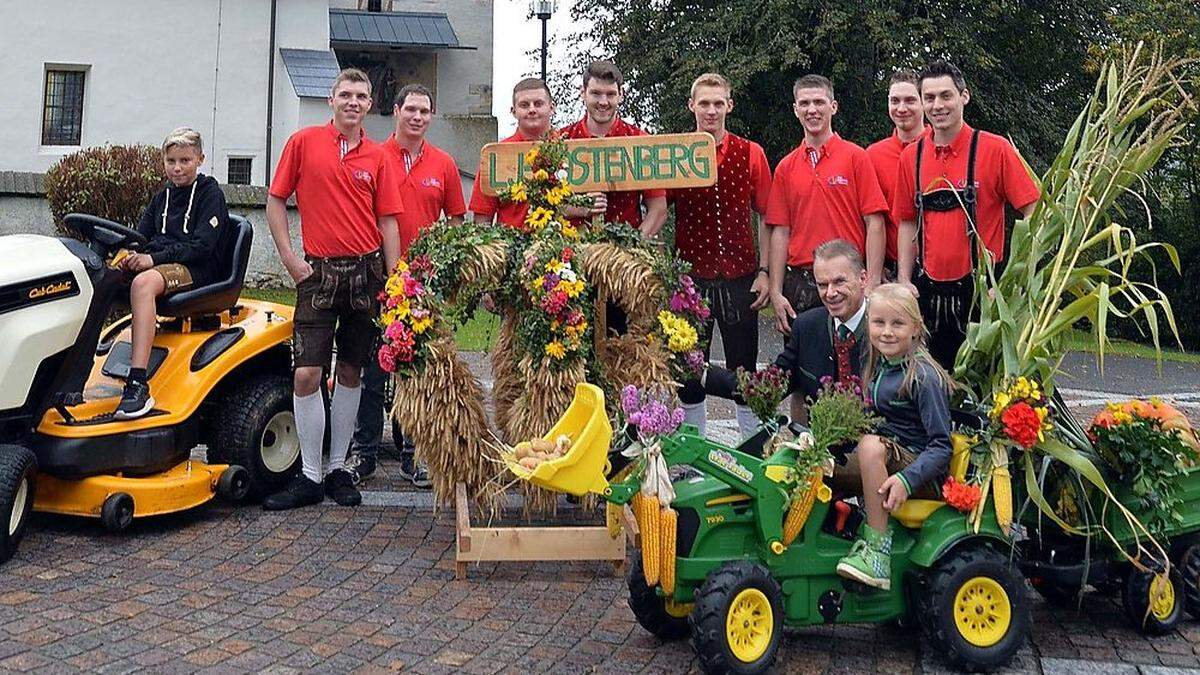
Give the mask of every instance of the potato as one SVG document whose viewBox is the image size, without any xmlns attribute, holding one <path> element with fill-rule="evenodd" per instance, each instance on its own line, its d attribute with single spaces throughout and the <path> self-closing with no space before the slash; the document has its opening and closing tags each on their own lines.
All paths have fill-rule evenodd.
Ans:
<svg viewBox="0 0 1200 675">
<path fill-rule="evenodd" d="M 546 453 L 553 450 L 555 446 L 550 442 L 542 438 L 535 438 L 529 443 L 534 451 L 540 453 Z"/>
<path fill-rule="evenodd" d="M 542 461 L 534 457 L 525 457 L 519 460 L 518 464 L 522 467 L 528 470 L 535 470 Z"/>
<path fill-rule="evenodd" d="M 532 449 L 528 443 L 522 442 L 516 446 L 514 455 L 517 460 L 524 458 L 532 456 Z"/>
</svg>

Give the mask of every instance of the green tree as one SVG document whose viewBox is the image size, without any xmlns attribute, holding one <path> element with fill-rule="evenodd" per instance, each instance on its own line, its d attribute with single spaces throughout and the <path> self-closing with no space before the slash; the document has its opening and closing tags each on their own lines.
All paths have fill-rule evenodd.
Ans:
<svg viewBox="0 0 1200 675">
<path fill-rule="evenodd" d="M 997 1 L 881 0 L 853 3 L 818 0 L 669 0 L 647 3 L 642 0 L 578 0 L 572 10 L 576 19 L 590 24 L 586 32 L 576 37 L 575 66 L 594 56 L 612 56 L 627 74 L 631 117 L 662 130 L 686 130 L 693 124 L 685 105 L 691 79 L 708 69 L 723 72 L 735 85 L 735 105 L 730 128 L 761 142 L 774 161 L 797 145 L 803 134 L 791 111 L 791 85 L 796 77 L 812 71 L 832 78 L 840 108 L 834 127 L 845 137 L 864 145 L 890 133 L 885 101 L 888 76 L 899 67 L 915 68 L 934 56 L 949 58 L 963 69 L 974 96 L 967 115 L 972 124 L 1011 136 L 1035 164 L 1047 160 L 1058 147 L 1061 134 L 1094 80 L 1087 68 L 1090 44 L 1114 33 L 1104 18 L 1112 3 L 1101 0 L 1003 0 Z"/>
</svg>

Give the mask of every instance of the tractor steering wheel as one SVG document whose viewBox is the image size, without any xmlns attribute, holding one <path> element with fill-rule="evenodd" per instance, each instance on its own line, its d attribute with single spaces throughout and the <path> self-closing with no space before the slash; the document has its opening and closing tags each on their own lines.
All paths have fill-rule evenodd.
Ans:
<svg viewBox="0 0 1200 675">
<path fill-rule="evenodd" d="M 80 233 L 98 254 L 105 256 L 111 251 L 122 248 L 137 249 L 148 243 L 146 237 L 136 230 L 112 221 L 92 215 L 73 213 L 64 217 L 64 225 Z"/>
</svg>

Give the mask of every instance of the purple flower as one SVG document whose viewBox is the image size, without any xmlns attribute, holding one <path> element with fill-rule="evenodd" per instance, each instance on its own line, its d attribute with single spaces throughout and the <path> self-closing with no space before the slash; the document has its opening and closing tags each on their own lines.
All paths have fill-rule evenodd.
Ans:
<svg viewBox="0 0 1200 675">
<path fill-rule="evenodd" d="M 559 281 L 558 275 L 554 273 L 550 273 L 544 276 L 543 288 L 548 292 L 554 289 L 557 285 Z"/>
<path fill-rule="evenodd" d="M 638 408 L 640 397 L 637 388 L 633 385 L 628 385 L 621 391 L 621 402 L 623 411 L 627 414 L 633 414 Z"/>
</svg>

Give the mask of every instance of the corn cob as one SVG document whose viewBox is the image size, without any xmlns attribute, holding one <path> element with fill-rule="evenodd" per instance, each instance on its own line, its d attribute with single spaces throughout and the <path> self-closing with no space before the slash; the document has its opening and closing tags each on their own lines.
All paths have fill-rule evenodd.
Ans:
<svg viewBox="0 0 1200 675">
<path fill-rule="evenodd" d="M 808 480 L 808 488 L 800 498 L 793 500 L 786 517 L 783 530 L 783 545 L 790 545 L 796 538 L 802 529 L 810 513 L 822 481 L 822 472 L 818 469 L 811 473 Z"/>
<path fill-rule="evenodd" d="M 606 503 L 605 513 L 607 530 L 610 538 L 615 539 L 621 536 L 623 530 L 622 517 L 622 511 L 623 507 L 612 503 Z"/>
<path fill-rule="evenodd" d="M 641 502 L 641 513 L 639 519 L 639 526 L 641 530 L 641 539 L 644 576 L 648 585 L 653 586 L 659 582 L 659 569 L 658 558 L 660 553 L 659 524 L 659 506 L 657 497 L 652 496 L 648 497 L 643 495 Z"/>
<path fill-rule="evenodd" d="M 996 466 L 993 471 L 992 481 L 994 505 L 995 505 L 997 523 L 1003 531 L 1007 532 L 1012 523 L 1012 508 L 1011 476 L 1007 466 Z"/>
<path fill-rule="evenodd" d="M 660 518 L 659 538 L 661 542 L 660 569 L 660 581 L 664 594 L 670 597 L 675 587 L 676 536 L 677 514 L 670 506 L 661 509 Z"/>
</svg>

